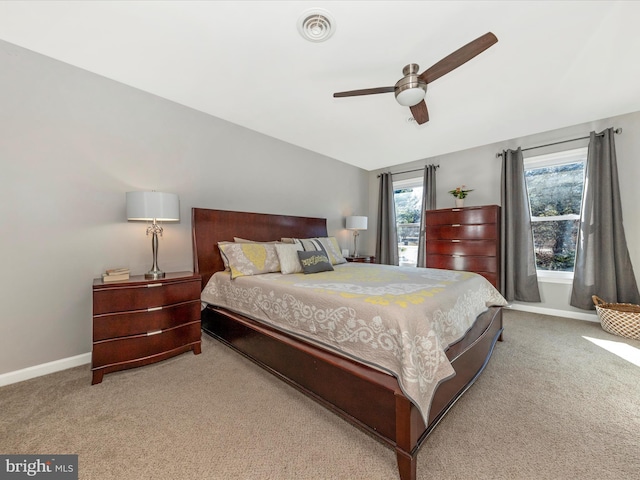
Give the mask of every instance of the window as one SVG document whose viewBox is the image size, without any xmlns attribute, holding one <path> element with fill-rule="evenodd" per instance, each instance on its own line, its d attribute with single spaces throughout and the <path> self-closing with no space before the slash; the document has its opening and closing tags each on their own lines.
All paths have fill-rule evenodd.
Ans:
<svg viewBox="0 0 640 480">
<path fill-rule="evenodd" d="M 394 199 L 396 214 L 396 219 L 398 239 L 399 266 L 417 266 L 418 243 L 421 218 L 423 182 L 422 178 L 418 178 L 394 182 Z"/>
<path fill-rule="evenodd" d="M 578 149 L 528 158 L 524 162 L 526 184 L 530 202 L 532 226 L 537 270 L 550 276 L 553 272 L 573 272 L 584 182 L 584 171 L 587 154 L 587 147 Z M 567 273 L 563 276 L 572 275 Z"/>
</svg>

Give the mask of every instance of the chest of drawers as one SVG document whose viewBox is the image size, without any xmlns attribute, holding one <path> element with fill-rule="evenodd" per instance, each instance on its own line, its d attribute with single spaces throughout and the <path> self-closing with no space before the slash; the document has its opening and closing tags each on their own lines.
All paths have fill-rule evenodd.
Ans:
<svg viewBox="0 0 640 480">
<path fill-rule="evenodd" d="M 425 211 L 426 257 L 426 266 L 430 268 L 438 268 L 469 271 L 481 274 L 497 288 L 500 289 L 500 207 L 496 205 L 435 210 Z"/>
<path fill-rule="evenodd" d="M 145 280 L 144 276 L 133 276 L 125 282 L 103 283 L 102 279 L 95 279 L 93 285 L 93 325 L 92 384 L 100 383 L 105 373 L 146 365 L 191 350 L 196 354 L 201 353 L 200 296 L 201 277 L 188 272 L 167 273 L 165 278 L 158 280 Z"/>
</svg>

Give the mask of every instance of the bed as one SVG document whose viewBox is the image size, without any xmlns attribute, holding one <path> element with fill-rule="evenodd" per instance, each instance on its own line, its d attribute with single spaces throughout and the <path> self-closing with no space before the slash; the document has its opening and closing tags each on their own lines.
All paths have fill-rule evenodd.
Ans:
<svg viewBox="0 0 640 480">
<path fill-rule="evenodd" d="M 295 331 L 289 331 L 235 308 L 213 304 L 208 296 L 202 312 L 202 328 L 204 332 L 240 353 L 351 423 L 364 430 L 395 450 L 400 478 L 406 480 L 416 480 L 416 457 L 420 447 L 431 432 L 457 400 L 471 385 L 486 366 L 497 340 L 502 340 L 502 306 L 489 306 L 474 319 L 461 338 L 443 349 L 443 354 L 454 373 L 434 383 L 427 407 L 408 388 L 401 375 L 393 374 L 387 367 L 362 360 L 360 356 L 338 351 Z M 289 238 L 327 238 L 326 219 L 194 208 L 192 214 L 194 270 L 202 276 L 203 299 L 216 279 L 226 270 L 217 242 L 233 242 L 237 237 L 259 242 L 266 242 Z M 352 271 L 356 264 L 336 265 L 336 274 Z M 260 279 L 257 288 L 269 278 L 259 274 Z M 359 264 L 358 268 L 375 268 L 380 266 Z M 500 301 L 490 302 L 499 305 Z"/>
</svg>

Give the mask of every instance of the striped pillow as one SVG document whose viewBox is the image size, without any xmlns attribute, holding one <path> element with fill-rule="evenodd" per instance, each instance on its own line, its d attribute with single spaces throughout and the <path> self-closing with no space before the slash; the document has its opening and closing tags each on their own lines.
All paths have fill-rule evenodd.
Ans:
<svg viewBox="0 0 640 480">
<path fill-rule="evenodd" d="M 316 237 L 312 238 L 301 239 L 293 238 L 283 238 L 280 240 L 284 243 L 297 243 L 301 244 L 304 251 L 324 251 L 332 265 L 347 263 L 346 259 L 343 257 L 338 243 L 336 237 Z"/>
</svg>

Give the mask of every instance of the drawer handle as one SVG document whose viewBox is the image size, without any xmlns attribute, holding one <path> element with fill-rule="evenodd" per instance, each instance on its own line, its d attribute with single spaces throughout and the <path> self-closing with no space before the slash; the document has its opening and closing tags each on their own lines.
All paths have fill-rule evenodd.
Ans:
<svg viewBox="0 0 640 480">
<path fill-rule="evenodd" d="M 452 241 L 451 239 L 452 243 L 458 243 L 461 241 L 458 239 L 453 239 Z"/>
<path fill-rule="evenodd" d="M 160 330 L 156 330 L 148 332 L 147 333 L 146 335 L 149 336 L 160 334 L 162 333 L 162 332 L 161 328 Z"/>
<path fill-rule="evenodd" d="M 462 256 L 463 255 L 459 255 L 455 254 L 451 256 L 454 258 L 461 258 Z"/>
<path fill-rule="evenodd" d="M 147 284 L 148 289 L 149 288 L 156 287 L 160 287 L 164 284 L 160 283 L 155 283 L 157 284 Z"/>
<path fill-rule="evenodd" d="M 157 307 L 150 307 L 146 310 L 149 312 L 161 310 L 164 308 L 161 306 Z"/>
<path fill-rule="evenodd" d="M 461 211 L 461 209 L 459 208 L 453 208 L 452 211 L 457 212 L 457 211 Z"/>
<path fill-rule="evenodd" d="M 462 225 L 458 224 L 452 224 L 452 227 L 459 227 Z"/>
</svg>

